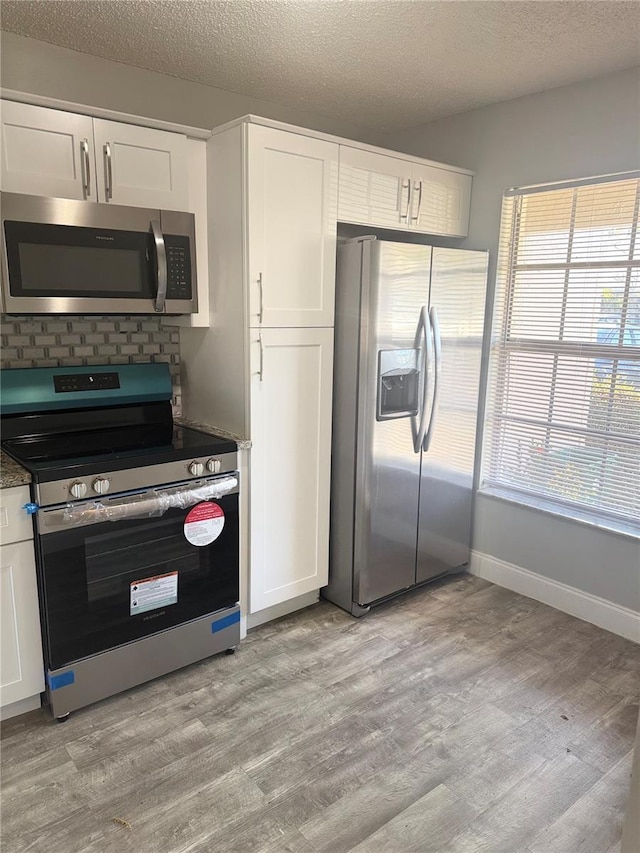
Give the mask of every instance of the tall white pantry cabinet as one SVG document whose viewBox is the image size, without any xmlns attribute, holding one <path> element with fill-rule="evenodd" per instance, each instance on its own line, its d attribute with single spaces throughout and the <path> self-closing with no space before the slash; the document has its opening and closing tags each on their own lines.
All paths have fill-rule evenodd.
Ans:
<svg viewBox="0 0 640 853">
<path fill-rule="evenodd" d="M 330 479 L 333 330 L 339 147 L 337 143 L 243 121 L 216 132 L 207 144 L 208 215 L 211 303 L 211 330 L 183 330 L 181 337 L 184 374 L 183 401 L 185 416 L 216 424 L 251 438 L 250 481 L 242 484 L 248 495 L 248 529 L 244 529 L 249 567 L 248 595 L 244 599 L 251 614 L 318 590 L 327 583 Z"/>
</svg>

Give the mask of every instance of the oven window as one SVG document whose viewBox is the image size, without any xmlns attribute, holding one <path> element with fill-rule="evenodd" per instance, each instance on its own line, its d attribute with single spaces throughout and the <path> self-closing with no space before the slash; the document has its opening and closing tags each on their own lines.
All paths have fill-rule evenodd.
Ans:
<svg viewBox="0 0 640 853">
<path fill-rule="evenodd" d="M 62 292 L 87 293 L 98 295 L 129 294 L 139 296 L 144 275 L 142 258 L 139 251 L 127 249 L 108 249 L 93 247 L 46 245 L 31 243 L 20 243 L 18 247 L 20 261 L 21 289 L 27 295 L 36 291 L 46 290 L 52 297 Z"/>
<path fill-rule="evenodd" d="M 11 296 L 52 297 L 89 297 L 152 298 L 155 290 L 155 257 L 150 233 L 142 232 L 13 221 L 5 221 L 4 227 Z"/>
<path fill-rule="evenodd" d="M 161 517 L 105 523 L 47 534 L 38 538 L 40 579 L 43 595 L 47 664 L 52 669 L 208 614 L 237 603 L 239 594 L 238 496 L 230 495 L 216 501 L 223 509 L 225 522 L 220 536 L 208 546 L 198 547 L 187 541 L 184 534 L 185 510 L 172 509 Z M 133 608 L 132 584 L 171 575 L 167 600 L 155 608 L 152 597 L 144 599 L 142 613 Z"/>
<path fill-rule="evenodd" d="M 199 549 L 191 546 L 184 537 L 175 535 L 171 526 L 148 519 L 144 526 L 125 533 L 109 532 L 85 539 L 87 594 L 90 603 L 118 595 L 123 588 L 140 581 L 176 572 L 185 580 L 197 582 L 199 576 L 202 581 L 206 572 L 206 562 L 200 559 Z"/>
</svg>

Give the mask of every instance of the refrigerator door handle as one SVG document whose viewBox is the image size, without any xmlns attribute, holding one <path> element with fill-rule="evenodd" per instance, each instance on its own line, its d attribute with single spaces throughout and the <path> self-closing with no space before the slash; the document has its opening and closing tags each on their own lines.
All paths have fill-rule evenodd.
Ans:
<svg viewBox="0 0 640 853">
<path fill-rule="evenodd" d="M 441 335 L 436 306 L 430 309 L 430 320 L 433 331 L 435 356 L 435 370 L 433 402 L 427 431 L 423 443 L 423 448 L 425 452 L 429 450 L 439 406 L 439 399 L 441 364 L 442 358 Z"/>
<path fill-rule="evenodd" d="M 430 319 L 427 306 L 423 306 L 421 310 L 416 333 L 414 347 L 416 349 L 421 348 L 424 353 L 422 369 L 423 377 L 423 391 L 418 426 L 416 430 L 414 419 L 413 426 L 414 450 L 416 454 L 421 451 L 427 427 L 426 409 L 429 392 L 429 368 L 432 358 L 432 349 Z M 422 340 L 424 340 L 424 348 L 422 349 Z"/>
</svg>

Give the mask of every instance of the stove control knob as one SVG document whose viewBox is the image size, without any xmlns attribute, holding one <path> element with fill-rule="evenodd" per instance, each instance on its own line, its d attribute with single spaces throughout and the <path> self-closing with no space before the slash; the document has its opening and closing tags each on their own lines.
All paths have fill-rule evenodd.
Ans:
<svg viewBox="0 0 640 853">
<path fill-rule="evenodd" d="M 86 496 L 87 488 L 86 484 L 80 481 L 74 481 L 69 487 L 69 491 L 72 496 L 77 499 L 80 499 Z"/>
<path fill-rule="evenodd" d="M 92 486 L 94 492 L 101 495 L 107 493 L 110 487 L 111 483 L 108 478 L 99 477 L 93 481 Z"/>
<path fill-rule="evenodd" d="M 201 476 L 204 472 L 204 466 L 202 462 L 194 461 L 189 464 L 188 469 L 191 475 L 196 476 Z"/>
<path fill-rule="evenodd" d="M 221 468 L 221 460 L 213 458 L 210 458 L 206 464 L 207 471 L 216 474 L 220 472 Z"/>
</svg>

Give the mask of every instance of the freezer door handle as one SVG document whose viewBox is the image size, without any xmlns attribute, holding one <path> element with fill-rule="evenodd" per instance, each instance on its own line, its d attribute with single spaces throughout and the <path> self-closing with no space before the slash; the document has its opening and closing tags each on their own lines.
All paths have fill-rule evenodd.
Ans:
<svg viewBox="0 0 640 853">
<path fill-rule="evenodd" d="M 433 332 L 435 356 L 434 387 L 434 392 L 428 428 L 423 441 L 423 448 L 425 452 L 429 450 L 439 406 L 439 397 L 442 354 L 440 329 L 436 307 L 435 306 L 430 309 L 430 322 Z"/>
<path fill-rule="evenodd" d="M 430 320 L 427 306 L 423 306 L 421 310 L 414 345 L 415 350 L 420 348 L 423 353 L 422 366 L 422 398 L 419 413 L 419 421 L 416 427 L 416 418 L 412 419 L 412 428 L 415 453 L 419 453 L 422 447 L 427 426 L 427 403 L 429 392 L 429 366 L 432 360 L 432 350 Z"/>
</svg>

